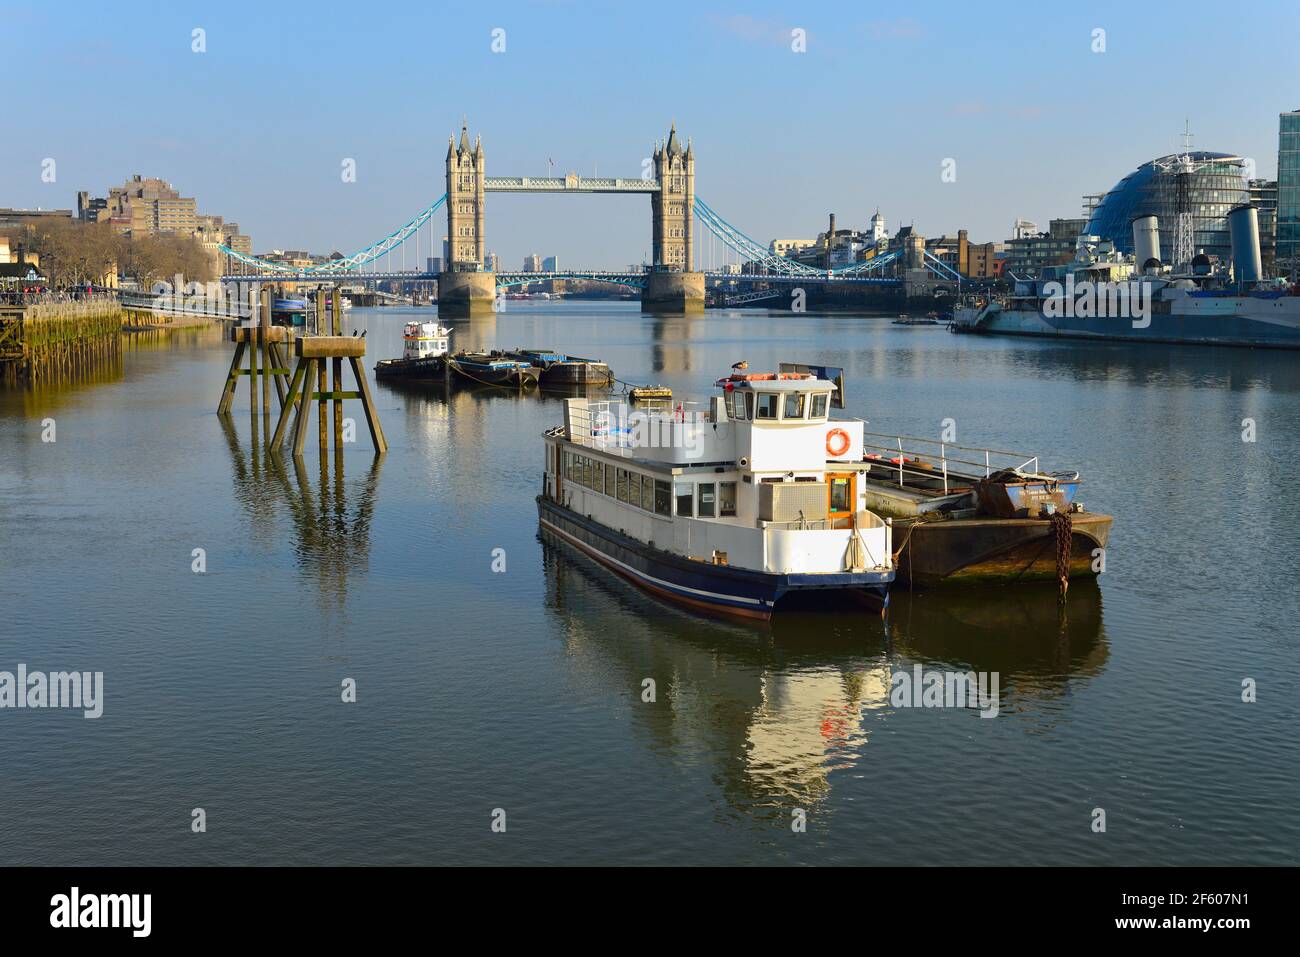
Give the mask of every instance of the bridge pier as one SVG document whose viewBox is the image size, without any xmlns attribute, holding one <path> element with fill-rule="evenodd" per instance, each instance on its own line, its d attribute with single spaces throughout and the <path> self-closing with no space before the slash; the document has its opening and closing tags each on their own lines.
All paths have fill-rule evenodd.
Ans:
<svg viewBox="0 0 1300 957">
<path fill-rule="evenodd" d="M 468 318 L 492 314 L 496 293 L 495 273 L 484 271 L 472 272 L 443 272 L 438 278 L 438 315 L 453 318 Z"/>
<path fill-rule="evenodd" d="M 642 291 L 642 309 L 647 312 L 679 314 L 701 312 L 705 309 L 705 275 L 701 272 L 652 272 L 646 274 L 645 285 Z"/>
</svg>

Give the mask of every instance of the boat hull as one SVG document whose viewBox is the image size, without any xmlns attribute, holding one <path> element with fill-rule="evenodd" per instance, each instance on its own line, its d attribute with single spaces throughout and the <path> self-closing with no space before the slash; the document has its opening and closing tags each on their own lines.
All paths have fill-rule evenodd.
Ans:
<svg viewBox="0 0 1300 957">
<path fill-rule="evenodd" d="M 448 362 L 446 356 L 428 356 L 419 358 L 406 358 L 382 360 L 375 365 L 376 378 L 395 379 L 405 379 L 411 381 L 448 382 L 448 376 L 453 384 L 476 385 L 487 385 L 512 388 L 535 386 L 538 380 L 537 369 L 519 366 L 501 369 Z"/>
<path fill-rule="evenodd" d="M 1300 324 L 1294 307 L 1288 308 L 1285 299 L 1264 301 L 1263 307 L 1252 304 L 1220 313 L 1203 312 L 1195 313 L 1153 312 L 1146 327 L 1135 328 L 1131 318 L 1049 316 L 1035 310 L 1005 309 L 994 312 L 977 322 L 973 310 L 961 310 L 952 328 L 955 332 L 1180 344 L 1221 345 L 1291 349 L 1300 349 Z M 1236 301 L 1228 300 L 1225 307 Z"/>
<path fill-rule="evenodd" d="M 543 369 L 540 377 L 542 385 L 610 385 L 613 381 L 613 374 L 608 366 L 599 362 L 560 362 Z"/>
<path fill-rule="evenodd" d="M 875 608 L 886 608 L 892 572 L 849 572 L 816 575 L 774 574 L 693 560 L 655 548 L 591 520 L 547 498 L 538 497 L 539 523 L 543 533 L 572 547 L 647 592 L 660 598 L 704 613 L 760 621 L 770 620 L 778 602 L 789 594 L 818 591 L 846 591 Z"/>
<path fill-rule="evenodd" d="M 972 518 L 941 521 L 895 520 L 895 542 L 902 543 L 898 563 L 898 581 L 921 585 L 1005 583 L 1057 579 L 1055 535 L 1051 520 L 1029 519 Z M 1071 514 L 1071 577 L 1096 575 L 1100 567 L 1094 550 L 1106 548 L 1112 521 L 1111 516 L 1088 512 Z"/>
<path fill-rule="evenodd" d="M 375 367 L 376 378 L 403 379 L 418 381 L 444 381 L 446 376 L 446 364 L 440 356 L 428 356 L 419 358 L 404 358 L 380 360 Z"/>
</svg>

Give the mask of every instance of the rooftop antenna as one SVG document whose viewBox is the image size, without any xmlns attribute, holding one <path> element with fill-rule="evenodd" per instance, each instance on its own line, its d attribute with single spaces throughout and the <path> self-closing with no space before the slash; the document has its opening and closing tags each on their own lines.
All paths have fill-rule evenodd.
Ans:
<svg viewBox="0 0 1300 957">
<path fill-rule="evenodd" d="M 1190 132 L 1190 127 L 1189 118 L 1185 118 L 1185 131 L 1181 134 L 1183 141 L 1183 146 L 1185 151 L 1190 151 L 1190 150 L 1194 136 Z"/>
</svg>

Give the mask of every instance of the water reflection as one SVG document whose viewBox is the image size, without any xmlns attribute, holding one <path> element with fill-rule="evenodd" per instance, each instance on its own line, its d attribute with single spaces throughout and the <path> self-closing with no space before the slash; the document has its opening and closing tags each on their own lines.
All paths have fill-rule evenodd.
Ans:
<svg viewBox="0 0 1300 957">
<path fill-rule="evenodd" d="M 231 459 L 236 498 L 246 512 L 253 539 L 267 549 L 275 547 L 284 527 L 280 519 L 287 512 L 293 533 L 293 549 L 301 575 L 314 581 L 324 612 L 341 618 L 348 600 L 349 583 L 368 571 L 372 525 L 383 455 L 367 458 L 368 466 L 361 480 L 345 481 L 345 456 L 340 452 L 323 452 L 317 456 L 295 457 L 267 451 L 258 427 L 263 417 L 251 415 L 248 449 L 241 443 L 232 416 L 218 416 Z"/>
<path fill-rule="evenodd" d="M 869 763 L 868 741 L 898 715 L 890 699 L 892 673 L 921 664 L 928 670 L 998 672 L 1001 684 L 1000 721 L 1013 721 L 1022 709 L 1036 715 L 1030 731 L 1043 729 L 1042 699 L 1063 698 L 1076 682 L 1101 674 L 1107 657 L 1099 591 L 1091 580 L 1072 586 L 1064 615 L 1060 613 L 1054 587 L 1018 589 L 1014 595 L 959 590 L 897 595 L 888 621 L 861 611 L 808 612 L 777 615 L 765 630 L 708 620 L 661 605 L 559 545 L 542 544 L 549 607 L 576 673 L 597 678 L 626 701 L 630 719 L 651 747 L 680 764 L 706 763 L 733 813 L 759 819 L 788 816 L 790 807 L 810 807 L 829 798 L 835 773 Z M 657 702 L 651 706 L 641 700 L 646 677 L 656 682 Z M 974 710 L 955 717 L 980 721 Z"/>
<path fill-rule="evenodd" d="M 698 345 L 691 342 L 695 332 L 706 328 L 703 315 L 679 315 L 675 316 L 654 314 L 651 318 L 652 347 L 650 360 L 651 368 L 656 374 L 680 374 L 695 371 L 701 358 Z"/>
<path fill-rule="evenodd" d="M 92 387 L 116 383 L 124 378 L 123 350 L 118 338 L 106 338 L 84 348 L 70 349 L 63 353 L 30 360 L 20 369 L 17 362 L 0 369 L 0 402 L 6 411 L 13 410 L 26 417 L 39 418 L 57 411 L 74 394 Z"/>
</svg>

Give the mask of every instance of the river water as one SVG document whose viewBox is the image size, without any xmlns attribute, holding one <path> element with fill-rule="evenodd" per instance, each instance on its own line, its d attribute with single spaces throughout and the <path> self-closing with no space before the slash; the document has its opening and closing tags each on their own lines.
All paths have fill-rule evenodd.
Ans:
<svg viewBox="0 0 1300 957">
<path fill-rule="evenodd" d="M 454 346 L 545 346 L 606 359 L 621 379 L 701 395 L 740 358 L 757 370 L 787 359 L 846 367 L 848 408 L 877 431 L 936 437 L 951 417 L 960 443 L 1040 453 L 1047 468 L 1079 468 L 1086 507 L 1116 517 L 1105 571 L 1096 585 L 1075 581 L 1062 619 L 1052 586 L 897 593 L 887 622 L 870 613 L 796 613 L 761 629 L 706 620 L 660 605 L 581 557 L 538 540 L 534 501 L 544 464 L 539 433 L 562 420 L 559 398 L 484 392 L 401 392 L 374 385 L 390 453 L 375 465 L 361 417 L 357 444 L 324 471 L 311 443 L 302 469 L 276 462 L 255 447 L 244 386 L 229 425 L 213 414 L 231 352 L 214 329 L 130 337 L 119 358 L 83 381 L 0 393 L 0 669 L 103 671 L 103 716 L 90 721 L 74 710 L 0 709 L 0 864 L 707 863 L 1016 864 L 1300 864 L 1298 633 L 1300 369 L 1295 353 L 960 337 L 871 317 L 730 312 L 669 319 L 643 316 L 632 303 L 510 303 L 504 314 L 455 324 Z M 914 667 L 998 673 L 1000 711 L 894 707 L 889 675 Z M 428 310 L 354 309 L 346 325 L 367 330 L 368 364 L 401 351 L 401 323 Z M 344 680 L 355 681 L 356 703 L 342 702 Z M 1244 680 L 1254 679 L 1257 701 L 1242 702 Z M 656 701 L 642 701 L 644 679 L 655 679 Z M 504 549 L 506 571 L 493 572 L 493 549 Z"/>
</svg>

